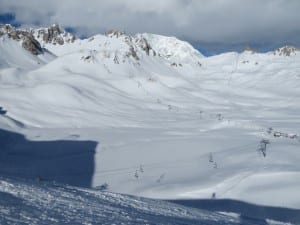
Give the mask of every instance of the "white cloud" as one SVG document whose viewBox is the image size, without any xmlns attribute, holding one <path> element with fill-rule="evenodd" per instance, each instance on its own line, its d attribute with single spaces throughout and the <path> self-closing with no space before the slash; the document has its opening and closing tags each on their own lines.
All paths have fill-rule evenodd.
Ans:
<svg viewBox="0 0 300 225">
<path fill-rule="evenodd" d="M 38 0 L 0 0 L 0 13 L 14 12 L 16 16 L 16 20 L 22 24 L 29 25 L 38 23 L 42 25 L 48 25 L 57 21 L 65 26 L 81 28 L 81 31 L 89 34 L 102 32 L 111 28 L 115 28 L 134 33 L 139 32 L 146 32 L 159 33 L 169 35 L 173 35 L 195 41 L 204 42 L 220 42 L 224 43 L 245 42 L 287 42 L 292 41 L 300 43 L 300 29 L 299 25 L 300 17 L 300 0 L 294 0 L 177 0 L 83 0 L 50 0 L 46 1 Z"/>
</svg>

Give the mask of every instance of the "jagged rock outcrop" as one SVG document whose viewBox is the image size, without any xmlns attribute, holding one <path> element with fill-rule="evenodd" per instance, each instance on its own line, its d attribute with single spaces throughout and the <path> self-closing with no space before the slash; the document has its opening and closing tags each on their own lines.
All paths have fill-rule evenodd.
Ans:
<svg viewBox="0 0 300 225">
<path fill-rule="evenodd" d="M 42 42 L 47 44 L 48 43 L 55 45 L 58 44 L 58 45 L 62 45 L 66 42 L 69 43 L 73 43 L 76 39 L 76 37 L 74 35 L 67 32 L 63 29 L 57 24 L 54 24 L 48 28 L 43 28 L 36 30 L 32 30 L 32 32 L 36 37 L 36 38 Z"/>
<path fill-rule="evenodd" d="M 121 31 L 120 31 L 112 29 L 113 30 L 110 30 L 106 32 L 105 33 L 106 36 L 109 37 L 114 37 L 118 38 L 122 36 L 128 36 L 124 34 L 126 33 Z"/>
<path fill-rule="evenodd" d="M 297 52 L 300 52 L 300 49 L 297 48 L 293 46 L 286 46 L 279 48 L 274 51 L 274 55 L 285 56 L 290 56 L 297 55 Z"/>
<path fill-rule="evenodd" d="M 8 34 L 8 33 L 13 31 L 14 27 L 9 24 L 0 24 L 0 37 L 6 34 Z"/>
<path fill-rule="evenodd" d="M 135 37 L 135 42 L 141 49 L 145 51 L 148 56 L 150 53 L 150 51 L 152 51 L 154 56 L 156 56 L 156 52 L 154 51 L 149 43 L 146 38 L 141 35 L 142 34 L 137 34 Z"/>
<path fill-rule="evenodd" d="M 4 24 L 0 25 L 0 36 L 6 35 L 10 38 L 17 41 L 21 41 L 22 43 L 22 47 L 30 52 L 35 55 L 37 55 L 43 53 L 43 50 L 40 44 L 34 37 L 30 31 L 29 31 L 18 29 L 10 25 L 7 24 L 3 25 Z"/>
<path fill-rule="evenodd" d="M 26 35 L 25 37 L 24 35 L 24 39 L 22 43 L 22 47 L 27 50 L 31 52 L 32 54 L 37 55 L 42 53 L 43 51 L 40 44 L 32 35 L 28 36 Z"/>
</svg>

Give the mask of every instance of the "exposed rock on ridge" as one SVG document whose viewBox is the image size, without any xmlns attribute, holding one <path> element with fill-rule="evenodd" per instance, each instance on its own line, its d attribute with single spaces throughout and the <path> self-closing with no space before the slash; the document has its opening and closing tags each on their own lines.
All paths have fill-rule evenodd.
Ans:
<svg viewBox="0 0 300 225">
<path fill-rule="evenodd" d="M 7 24 L 3 25 L 4 24 L 0 25 L 0 36 L 6 35 L 10 38 L 17 41 L 21 41 L 22 45 L 22 47 L 30 52 L 35 55 L 37 55 L 43 53 L 43 50 L 40 44 L 34 37 L 31 32 L 19 29 L 17 29 L 10 25 Z"/>
<path fill-rule="evenodd" d="M 107 32 L 104 34 L 108 37 L 113 38 L 123 38 L 125 43 L 129 46 L 129 49 L 127 53 L 127 56 L 132 57 L 137 60 L 141 59 L 140 58 L 138 55 L 138 53 L 139 49 L 145 52 L 148 56 L 152 53 L 153 56 L 156 56 L 156 52 L 154 51 L 149 43 L 146 38 L 144 38 L 141 34 L 137 34 L 133 36 L 125 34 L 126 33 L 116 30 L 111 30 Z"/>
<path fill-rule="evenodd" d="M 47 28 L 42 28 L 35 31 L 34 29 L 33 32 L 37 39 L 41 39 L 44 43 L 50 43 L 55 45 L 57 44 L 62 45 L 66 42 L 68 43 L 72 43 L 75 41 L 76 37 L 73 35 L 69 33 L 68 33 L 64 30 L 57 24 L 53 24 L 51 27 Z"/>
<path fill-rule="evenodd" d="M 285 46 L 280 48 L 279 48 L 274 51 L 274 55 L 287 56 L 292 56 L 297 54 L 298 51 L 299 53 L 300 49 L 297 48 L 293 46 Z"/>
</svg>

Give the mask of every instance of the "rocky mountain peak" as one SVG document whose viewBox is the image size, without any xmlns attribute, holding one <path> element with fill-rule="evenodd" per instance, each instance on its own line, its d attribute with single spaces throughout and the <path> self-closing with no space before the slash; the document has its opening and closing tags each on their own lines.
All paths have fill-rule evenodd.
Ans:
<svg viewBox="0 0 300 225">
<path fill-rule="evenodd" d="M 198 66 L 202 66 L 201 65 L 200 61 L 204 56 L 188 43 L 184 41 L 182 41 L 174 37 L 171 37 L 153 34 L 147 33 L 143 33 L 145 34 L 141 34 L 141 38 L 142 36 L 144 40 L 146 40 L 149 45 L 157 54 L 158 56 L 163 58 L 169 62 L 171 66 L 175 66 L 179 65 L 181 67 L 185 65 L 186 64 L 193 64 Z"/>
<path fill-rule="evenodd" d="M 293 46 L 283 46 L 285 47 L 278 48 L 274 51 L 274 55 L 285 56 L 290 56 L 297 55 L 297 51 L 298 53 L 300 50 L 300 49 L 297 48 Z"/>
<path fill-rule="evenodd" d="M 109 37 L 114 37 L 118 38 L 122 36 L 127 36 L 125 33 L 125 32 L 113 29 L 111 30 L 110 30 L 106 32 L 105 33 L 106 36 Z"/>
<path fill-rule="evenodd" d="M 30 31 L 23 30 L 21 29 L 17 29 L 14 27 L 8 24 L 0 24 L 0 36 L 7 35 L 7 37 L 12 39 L 16 41 L 20 41 L 22 43 L 22 47 L 27 50 L 31 52 L 32 54 L 37 55 L 43 53 L 43 50 L 39 42 L 39 40 L 38 42 Z"/>
<path fill-rule="evenodd" d="M 47 28 L 42 28 L 35 30 L 32 31 L 35 37 L 43 43 L 49 44 L 48 43 L 55 45 L 58 44 L 58 45 L 62 45 L 66 42 L 69 43 L 73 43 L 76 39 L 76 37 L 74 35 L 67 32 L 58 24 L 53 24 L 53 25 Z"/>
<path fill-rule="evenodd" d="M 14 28 L 14 27 L 9 24 L 0 24 L 0 36 L 4 36 L 3 35 L 8 33 L 12 31 Z"/>
<path fill-rule="evenodd" d="M 144 35 L 139 34 L 133 35 L 135 36 L 128 35 L 124 32 L 116 30 L 110 30 L 104 34 L 108 37 L 111 38 L 117 38 L 122 40 L 123 41 L 127 44 L 129 48 L 128 50 L 127 55 L 132 57 L 137 60 L 139 60 L 138 52 L 141 50 L 147 54 L 149 56 L 151 52 L 154 57 L 156 54 L 156 52 L 154 51 L 149 43 L 145 37 L 142 36 Z"/>
</svg>

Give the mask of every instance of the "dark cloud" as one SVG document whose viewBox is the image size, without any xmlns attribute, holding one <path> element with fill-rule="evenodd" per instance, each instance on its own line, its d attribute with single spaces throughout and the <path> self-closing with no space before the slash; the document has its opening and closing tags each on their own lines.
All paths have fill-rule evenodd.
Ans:
<svg viewBox="0 0 300 225">
<path fill-rule="evenodd" d="M 15 15 L 15 22 L 28 26 L 37 25 L 48 25 L 55 22 L 60 23 L 67 27 L 71 27 L 75 29 L 82 35 L 88 35 L 98 33 L 113 28 L 124 30 L 129 33 L 144 32 L 158 33 L 168 35 L 172 35 L 184 38 L 195 43 L 220 43 L 230 46 L 236 43 L 266 43 L 273 45 L 288 43 L 300 45 L 300 39 L 299 35 L 300 31 L 299 23 L 300 19 L 300 0 L 199 0 L 162 0 L 158 1 L 150 0 L 75 0 L 50 0 L 46 1 L 36 0 L 28 0 L 24 1 L 16 0 L 0 0 L 0 14 L 11 13 Z"/>
</svg>

